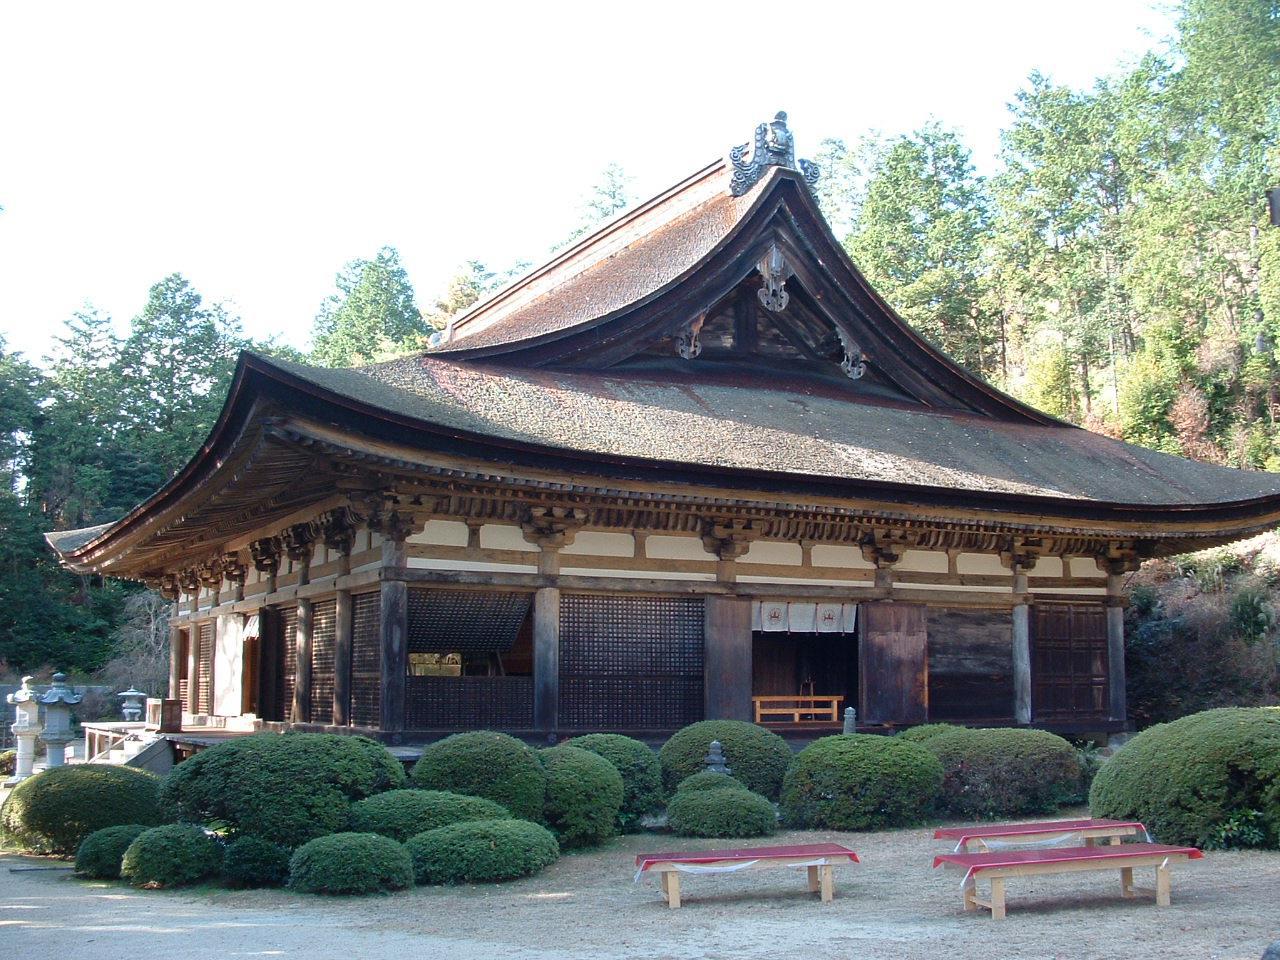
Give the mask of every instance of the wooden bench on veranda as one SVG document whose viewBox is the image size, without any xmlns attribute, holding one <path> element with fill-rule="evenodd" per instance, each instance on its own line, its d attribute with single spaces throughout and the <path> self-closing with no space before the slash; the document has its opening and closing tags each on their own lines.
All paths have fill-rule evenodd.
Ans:
<svg viewBox="0 0 1280 960">
<path fill-rule="evenodd" d="M 776 722 L 783 717 L 789 717 L 792 723 L 800 723 L 805 717 L 817 721 L 828 721 L 835 722 L 840 720 L 840 708 L 844 701 L 844 696 L 778 695 L 758 695 L 752 697 L 754 709 L 755 723 L 760 724 L 770 722 L 769 718 Z"/>
<path fill-rule="evenodd" d="M 838 844 L 821 843 L 816 844 L 702 851 L 682 851 L 636 855 L 637 881 L 645 873 L 659 873 L 662 892 L 669 907 L 674 910 L 681 906 L 681 874 L 713 874 L 783 867 L 807 867 L 808 888 L 811 893 L 819 893 L 821 902 L 831 902 L 834 894 L 834 866 L 838 863 L 856 863 L 860 860 L 853 850 Z"/>
<path fill-rule="evenodd" d="M 1155 899 L 1158 906 L 1170 905 L 1170 864 L 1203 858 L 1197 848 L 1161 845 L 1149 842 L 1123 844 L 1121 838 L 1147 832 L 1141 823 L 1103 820 L 1081 820 L 939 829 L 934 838 L 958 840 L 956 852 L 935 857 L 934 867 L 947 866 L 966 870 L 962 886 L 964 910 L 969 911 L 982 907 L 989 909 L 993 919 L 1003 919 L 1006 913 L 1005 882 L 1010 877 L 1092 871 L 1120 870 L 1122 896 L 1131 897 L 1139 892 L 1133 883 L 1133 869 L 1156 867 Z M 979 876 L 991 881 L 990 901 L 979 900 L 976 887 Z M 1075 841 L 1080 836 L 1083 846 L 1052 846 L 1064 840 Z M 1099 846 L 1097 840 L 1107 838 L 1110 843 Z M 1016 843 L 1040 845 L 1012 848 Z M 959 852 L 977 847 L 982 852 Z"/>
</svg>

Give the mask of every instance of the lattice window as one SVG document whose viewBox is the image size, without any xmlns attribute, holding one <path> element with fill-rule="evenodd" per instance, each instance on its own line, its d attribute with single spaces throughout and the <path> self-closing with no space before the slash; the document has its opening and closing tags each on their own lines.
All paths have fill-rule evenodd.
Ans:
<svg viewBox="0 0 1280 960">
<path fill-rule="evenodd" d="M 526 729 L 532 726 L 533 682 L 532 677 L 462 677 L 408 676 L 406 680 L 406 728 L 412 730 L 449 729 Z"/>
<path fill-rule="evenodd" d="M 336 607 L 336 599 L 315 602 L 313 610 L 313 625 L 311 651 L 311 691 L 310 720 L 314 723 L 330 724 L 333 720 L 333 703 L 335 676 Z"/>
<path fill-rule="evenodd" d="M 530 594 L 410 589 L 408 593 L 408 652 L 413 653 L 454 652 L 473 655 L 507 652 L 512 648 L 521 624 L 527 616 L 531 601 Z"/>
<path fill-rule="evenodd" d="M 704 608 L 701 599 L 598 596 L 564 594 L 561 599 L 560 676 L 559 722 L 562 726 L 613 729 L 664 729 L 682 726 L 703 717 Z"/>
<path fill-rule="evenodd" d="M 1037 719 L 1065 719 L 1102 717 L 1107 715 L 1109 707 L 1109 672 L 1105 608 L 1095 604 L 1037 604 L 1034 609 L 1031 649 L 1032 699 L 1033 716 Z"/>
<path fill-rule="evenodd" d="M 290 607 L 279 610 L 279 619 L 281 659 L 279 672 L 281 716 L 286 721 L 292 719 L 292 705 L 297 673 L 297 624 L 298 620 L 296 607 Z"/>
<path fill-rule="evenodd" d="M 212 677 L 214 657 L 215 625 L 214 621 L 205 621 L 198 626 L 198 652 L 197 669 L 198 673 L 197 696 L 197 712 L 208 716 L 212 710 Z"/>
<path fill-rule="evenodd" d="M 352 688 L 351 721 L 354 726 L 380 727 L 381 660 L 380 637 L 380 595 L 375 592 L 354 595 L 352 599 L 353 622 L 352 641 Z"/>
</svg>

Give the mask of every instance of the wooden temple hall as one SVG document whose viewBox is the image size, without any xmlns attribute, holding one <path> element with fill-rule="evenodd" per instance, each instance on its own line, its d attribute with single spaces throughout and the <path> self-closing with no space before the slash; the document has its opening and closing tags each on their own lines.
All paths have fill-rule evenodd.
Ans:
<svg viewBox="0 0 1280 960">
<path fill-rule="evenodd" d="M 869 286 L 826 225 L 810 189 L 819 172 L 796 154 L 782 113 L 739 148 L 614 220 L 458 318 L 421 354 L 354 369 L 326 369 L 244 354 L 217 425 L 191 463 L 162 489 L 115 523 L 48 537 L 69 568 L 151 583 L 173 601 L 170 697 L 181 700 L 186 727 L 343 729 L 403 742 L 481 726 L 541 737 L 589 730 L 661 733 L 702 718 L 741 718 L 801 727 L 836 722 L 847 706 L 871 729 L 940 720 L 1105 733 L 1126 724 L 1123 615 L 1125 578 L 1144 559 L 1222 544 L 1280 523 L 1280 476 L 1213 466 L 1137 448 L 1058 421 L 993 389 L 913 332 Z"/>
</svg>

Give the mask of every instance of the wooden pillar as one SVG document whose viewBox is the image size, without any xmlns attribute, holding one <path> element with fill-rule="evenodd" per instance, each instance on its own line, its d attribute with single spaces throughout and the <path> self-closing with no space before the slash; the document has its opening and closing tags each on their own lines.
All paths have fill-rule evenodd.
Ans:
<svg viewBox="0 0 1280 960">
<path fill-rule="evenodd" d="M 182 630 L 176 623 L 170 623 L 169 630 L 170 658 L 168 688 L 168 699 L 179 699 L 181 679 L 183 651 L 182 646 Z M 178 604 L 174 603 L 172 615 L 176 616 Z"/>
<path fill-rule="evenodd" d="M 729 719 L 750 721 L 752 717 L 752 653 L 751 600 L 741 598 L 715 595 L 704 598 L 704 707 L 706 719 Z"/>
<path fill-rule="evenodd" d="M 399 577 L 407 565 L 406 539 L 410 531 L 406 523 L 396 523 L 393 516 L 383 525 L 382 566 L 382 579 L 380 591 L 380 659 L 382 684 L 379 726 L 384 733 L 395 735 L 404 730 L 407 657 L 408 609 L 408 584 Z"/>
<path fill-rule="evenodd" d="M 1020 724 L 1029 724 L 1032 719 L 1032 683 L 1030 637 L 1030 609 L 1027 574 L 1022 564 L 1014 563 L 1012 567 L 1015 603 L 1012 609 L 1012 657 L 1014 688 L 1015 721 Z"/>
<path fill-rule="evenodd" d="M 533 660 L 534 688 L 533 723 L 537 730 L 552 733 L 558 729 L 559 687 L 560 595 L 559 587 L 544 587 L 535 591 L 533 611 Z"/>
<path fill-rule="evenodd" d="M 1108 572 L 1106 601 L 1109 697 L 1109 719 L 1122 722 L 1127 720 L 1126 670 L 1125 659 L 1123 582 L 1121 573 Z"/>
<path fill-rule="evenodd" d="M 332 717 L 335 725 L 343 726 L 351 724 L 350 712 L 352 681 L 353 625 L 353 605 L 350 590 L 338 590 L 336 594 L 335 613 L 334 668 L 334 681 Z"/>
<path fill-rule="evenodd" d="M 197 714 L 199 710 L 199 651 L 198 628 L 194 622 L 189 620 L 186 633 L 187 661 L 187 700 L 184 708 L 188 714 Z M 191 603 L 193 609 L 198 602 L 198 594 L 193 593 Z"/>
<path fill-rule="evenodd" d="M 292 704 L 288 705 L 290 722 L 296 723 L 307 722 L 310 718 L 310 710 L 312 679 L 312 639 L 314 624 L 314 611 L 313 600 L 300 598 L 297 605 L 297 616 L 295 640 L 295 679 Z M 316 527 L 310 523 L 303 523 L 287 528 L 282 534 L 285 549 L 297 572 L 299 587 L 308 585 L 310 577 L 310 567 L 316 539 Z"/>
</svg>

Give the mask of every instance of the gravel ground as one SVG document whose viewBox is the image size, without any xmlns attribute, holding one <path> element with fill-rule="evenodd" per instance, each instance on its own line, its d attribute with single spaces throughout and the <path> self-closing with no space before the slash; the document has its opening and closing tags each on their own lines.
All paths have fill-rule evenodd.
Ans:
<svg viewBox="0 0 1280 960">
<path fill-rule="evenodd" d="M 958 873 L 930 869 L 931 855 L 947 847 L 922 829 L 863 834 L 783 833 L 770 843 L 842 841 L 859 851 L 864 864 L 837 868 L 836 901 L 826 906 L 805 891 L 804 871 L 775 870 L 683 879 L 683 909 L 669 911 L 651 878 L 632 883 L 633 854 L 658 849 L 697 849 L 710 844 L 653 835 L 621 837 L 600 850 L 567 856 L 539 876 L 505 885 L 419 889 L 389 896 L 355 899 L 300 896 L 281 891 L 241 892 L 212 888 L 170 892 L 136 891 L 122 885 L 77 880 L 64 870 L 10 871 L 12 867 L 51 865 L 51 861 L 0 856 L 0 955 L 83 958 L 161 956 L 169 960 L 270 956 L 347 960 L 401 955 L 454 960 L 549 958 L 769 958 L 788 956 L 888 960 L 1013 960 L 1109 960 L 1132 957 L 1198 960 L 1257 960 L 1268 942 L 1280 938 L 1280 853 L 1215 853 L 1173 871 L 1173 907 L 1158 910 L 1149 899 L 1130 901 L 1120 898 L 1118 872 L 1009 880 L 1009 918 L 997 924 L 984 913 L 962 913 Z M 1138 876 L 1138 885 L 1153 886 L 1154 876 Z"/>
</svg>

